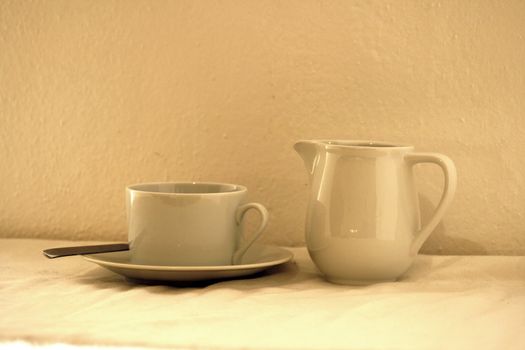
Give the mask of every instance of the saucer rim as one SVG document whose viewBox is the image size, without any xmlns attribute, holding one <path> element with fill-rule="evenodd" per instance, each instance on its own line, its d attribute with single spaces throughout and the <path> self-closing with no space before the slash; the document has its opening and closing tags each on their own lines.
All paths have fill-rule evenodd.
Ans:
<svg viewBox="0 0 525 350">
<path fill-rule="evenodd" d="M 262 248 L 269 248 L 278 250 L 283 254 L 282 258 L 264 262 L 256 263 L 233 265 L 215 265 L 193 266 L 165 265 L 150 265 L 131 263 L 121 263 L 104 260 L 96 257 L 98 255 L 109 253 L 102 253 L 83 255 L 82 257 L 87 261 L 101 265 L 127 269 L 144 270 L 167 271 L 189 271 L 193 272 L 198 271 L 229 271 L 264 268 L 283 264 L 293 259 L 294 255 L 292 252 L 287 249 L 278 246 L 266 245 L 257 245 Z"/>
</svg>

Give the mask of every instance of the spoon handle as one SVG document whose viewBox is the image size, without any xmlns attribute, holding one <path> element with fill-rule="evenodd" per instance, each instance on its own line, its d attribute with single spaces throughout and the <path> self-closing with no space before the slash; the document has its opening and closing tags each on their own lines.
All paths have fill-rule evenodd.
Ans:
<svg viewBox="0 0 525 350">
<path fill-rule="evenodd" d="M 118 243 L 116 244 L 107 244 L 97 245 L 81 246 L 65 247 L 53 248 L 47 249 L 43 251 L 44 255 L 49 258 L 54 258 L 66 256 L 90 254 L 110 252 L 119 251 L 129 250 L 129 243 Z"/>
</svg>

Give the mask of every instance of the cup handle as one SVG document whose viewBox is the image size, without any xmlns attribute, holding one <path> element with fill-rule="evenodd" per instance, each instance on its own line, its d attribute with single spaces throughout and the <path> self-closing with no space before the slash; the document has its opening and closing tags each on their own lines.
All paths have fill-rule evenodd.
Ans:
<svg viewBox="0 0 525 350">
<path fill-rule="evenodd" d="M 436 153 L 412 153 L 405 156 L 405 160 L 412 166 L 418 163 L 433 163 L 438 165 L 442 169 L 444 176 L 444 188 L 441 198 L 432 218 L 420 229 L 411 245 L 411 254 L 416 255 L 419 251 L 421 247 L 442 218 L 446 210 L 452 201 L 455 193 L 457 182 L 457 175 L 456 168 L 452 160 L 448 157 L 444 155 Z"/>
<path fill-rule="evenodd" d="M 253 209 L 257 210 L 261 216 L 261 221 L 259 227 L 251 239 L 245 244 L 240 246 L 235 252 L 232 257 L 232 264 L 239 264 L 243 256 L 246 252 L 258 238 L 264 230 L 267 225 L 269 215 L 267 209 L 262 205 L 258 203 L 248 203 L 243 205 L 239 206 L 236 212 L 236 220 L 237 224 L 241 224 L 245 214 L 248 210 Z"/>
</svg>

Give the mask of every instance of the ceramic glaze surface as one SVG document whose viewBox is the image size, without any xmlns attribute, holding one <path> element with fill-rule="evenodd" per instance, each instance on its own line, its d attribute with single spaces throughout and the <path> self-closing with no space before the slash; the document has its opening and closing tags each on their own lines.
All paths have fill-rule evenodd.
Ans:
<svg viewBox="0 0 525 350">
<path fill-rule="evenodd" d="M 267 213 L 265 208 L 257 203 L 244 204 L 247 191 L 245 187 L 236 185 L 205 183 L 163 183 L 135 185 L 127 188 L 128 236 L 130 243 L 131 261 L 138 264 L 187 266 L 214 265 L 228 265 L 241 258 L 243 254 L 262 232 L 267 222 Z M 251 208 L 258 210 L 262 217 L 259 229 L 247 243 L 241 241 L 241 224 L 244 213 Z"/>
<path fill-rule="evenodd" d="M 328 279 L 335 282 L 357 284 L 396 279 L 407 270 L 422 244 L 440 220 L 454 193 L 455 187 L 455 169 L 453 163 L 444 155 L 414 153 L 412 146 L 401 146 L 378 142 L 358 141 L 320 141 L 300 141 L 294 146 L 304 160 L 310 176 L 310 191 L 306 222 L 306 240 L 310 256 Z M 411 166 L 420 162 L 437 162 L 444 170 L 446 183 L 442 200 L 430 222 L 421 229 L 418 199 Z"/>
</svg>

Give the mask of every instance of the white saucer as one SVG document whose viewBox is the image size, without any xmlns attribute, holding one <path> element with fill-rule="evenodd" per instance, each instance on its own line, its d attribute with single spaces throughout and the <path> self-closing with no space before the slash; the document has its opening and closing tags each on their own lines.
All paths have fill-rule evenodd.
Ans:
<svg viewBox="0 0 525 350">
<path fill-rule="evenodd" d="M 209 266 L 154 266 L 131 263 L 130 258 L 130 251 L 122 251 L 87 255 L 83 256 L 86 260 L 97 264 L 111 271 L 133 280 L 160 281 L 169 281 L 173 282 L 186 281 L 200 281 L 230 278 L 251 275 L 271 267 L 286 263 L 293 258 L 293 254 L 289 251 L 285 249 L 273 246 L 259 245 L 253 245 L 245 254 L 240 265 Z"/>
</svg>

